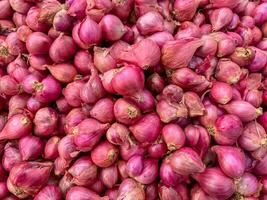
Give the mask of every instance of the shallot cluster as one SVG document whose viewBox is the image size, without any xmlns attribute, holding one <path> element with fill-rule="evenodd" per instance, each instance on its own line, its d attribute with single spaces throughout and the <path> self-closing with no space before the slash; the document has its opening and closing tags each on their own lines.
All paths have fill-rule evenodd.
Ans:
<svg viewBox="0 0 267 200">
<path fill-rule="evenodd" d="M 218 200 L 267 200 L 267 0 L 232 0 L 0 0 L 0 200 L 7 200 Z"/>
</svg>

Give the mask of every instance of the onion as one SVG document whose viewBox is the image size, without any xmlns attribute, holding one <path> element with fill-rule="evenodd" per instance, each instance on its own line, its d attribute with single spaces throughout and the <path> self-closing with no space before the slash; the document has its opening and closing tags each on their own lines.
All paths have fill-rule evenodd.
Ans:
<svg viewBox="0 0 267 200">
<path fill-rule="evenodd" d="M 52 169 L 52 163 L 46 162 L 47 163 L 35 162 L 23 162 L 13 167 L 10 173 L 9 177 L 7 181 L 7 186 L 9 190 L 10 191 L 15 195 L 20 198 L 24 198 L 37 194 L 42 187 L 46 185 L 47 181 L 48 181 L 49 175 Z M 27 179 L 24 179 L 26 175 Z"/>
<path fill-rule="evenodd" d="M 97 176 L 97 167 L 92 161 L 91 157 L 89 156 L 83 156 L 79 158 L 75 161 L 75 162 L 68 170 L 68 172 L 72 175 L 73 179 L 73 181 L 76 185 L 83 186 L 87 186 L 93 184 Z"/>
<path fill-rule="evenodd" d="M 174 172 L 175 172 L 182 175 L 187 175 L 195 173 L 200 173 L 204 171 L 205 169 L 205 167 L 201 160 L 199 156 L 195 151 L 190 148 L 186 147 L 185 147 L 176 151 L 172 154 L 171 155 L 170 159 L 170 163 Z"/>
<path fill-rule="evenodd" d="M 132 179 L 125 179 L 121 184 L 119 188 L 117 200 L 122 200 L 126 198 L 131 199 L 133 198 L 137 200 L 144 200 L 145 198 L 145 192 L 141 185 L 137 182 Z"/>
<path fill-rule="evenodd" d="M 108 188 L 112 188 L 116 183 L 117 182 L 119 177 L 118 176 L 118 170 L 116 165 L 115 165 L 105 168 L 102 169 L 99 176 L 100 176 L 100 179 L 104 185 Z"/>
<path fill-rule="evenodd" d="M 239 117 L 243 122 L 247 122 L 251 121 L 255 119 L 262 114 L 262 108 L 256 108 L 249 103 L 245 101 L 239 100 L 235 100 L 229 103 L 230 104 L 222 105 L 222 106 L 229 114 L 233 114 Z"/>
<path fill-rule="evenodd" d="M 44 146 L 44 144 L 40 138 L 33 136 L 25 136 L 19 140 L 19 150 L 23 161 L 24 160 L 34 160 L 38 158 L 43 152 Z"/>
<path fill-rule="evenodd" d="M 137 141 L 142 142 L 153 142 L 157 139 L 160 134 L 161 126 L 161 124 L 159 116 L 155 113 L 151 113 L 142 117 L 138 122 L 134 124 L 129 127 L 130 130 L 133 134 Z"/>
<path fill-rule="evenodd" d="M 168 150 L 173 151 L 179 149 L 184 146 L 186 138 L 185 139 L 185 134 L 184 132 L 179 125 L 173 124 L 166 124 L 162 129 L 162 136 L 165 143 L 167 144 Z M 174 133 L 176 134 L 173 134 Z"/>
<path fill-rule="evenodd" d="M 243 174 L 245 170 L 245 155 L 243 151 L 241 149 L 233 147 L 223 146 L 215 146 L 211 148 L 216 154 L 217 155 L 219 164 L 223 172 L 227 175 L 233 178 L 240 178 Z"/>
<path fill-rule="evenodd" d="M 101 197 L 94 192 L 84 187 L 76 186 L 74 187 L 73 187 L 68 191 L 66 196 L 66 200 L 81 200 L 85 198 L 95 200 L 108 200 L 108 197 Z"/>
<path fill-rule="evenodd" d="M 92 160 L 97 166 L 102 167 L 108 167 L 112 165 L 118 158 L 118 154 L 119 152 L 117 148 L 108 142 L 106 141 L 103 142 L 99 144 L 92 150 L 91 154 Z"/>
<path fill-rule="evenodd" d="M 62 196 L 60 189 L 56 186 L 50 185 L 52 186 L 47 186 L 45 187 L 35 196 L 35 200 L 45 200 L 43 199 L 52 200 L 59 200 L 63 197 Z"/>
<path fill-rule="evenodd" d="M 224 175 L 222 171 L 218 168 L 214 167 L 215 168 L 208 168 L 203 172 L 199 174 L 194 175 L 194 177 L 200 185 L 201 188 L 208 194 L 213 197 L 218 198 L 226 199 L 230 197 L 234 194 L 235 190 L 235 188 L 234 181 L 230 178 Z"/>
</svg>

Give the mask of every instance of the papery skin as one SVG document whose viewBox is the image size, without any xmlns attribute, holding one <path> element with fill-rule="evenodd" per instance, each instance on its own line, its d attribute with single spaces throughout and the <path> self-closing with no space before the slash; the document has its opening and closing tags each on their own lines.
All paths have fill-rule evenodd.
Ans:
<svg viewBox="0 0 267 200">
<path fill-rule="evenodd" d="M 195 151 L 188 147 L 184 147 L 176 151 L 171 155 L 170 160 L 171 165 L 173 170 L 177 173 L 183 175 L 187 175 L 195 173 L 200 173 L 204 171 L 205 170 L 205 166 L 202 162 L 200 157 L 199 156 Z"/>
<path fill-rule="evenodd" d="M 132 179 L 125 179 L 120 185 L 119 189 L 118 194 L 117 200 L 131 199 L 140 200 L 145 200 L 145 194 L 144 190 L 140 184 Z"/>
<path fill-rule="evenodd" d="M 233 178 L 240 178 L 243 174 L 245 170 L 245 156 L 244 152 L 240 149 L 235 147 L 227 146 L 213 146 L 212 149 L 217 155 L 219 164 L 223 172 L 227 175 Z"/>
<path fill-rule="evenodd" d="M 51 171 L 52 169 L 53 164 L 49 162 L 44 163 L 38 162 L 23 162 L 13 167 L 11 171 L 8 179 L 7 182 L 8 189 L 15 195 L 20 198 L 24 198 L 37 194 L 42 187 L 46 185 Z"/>
<path fill-rule="evenodd" d="M 192 58 L 197 48 L 198 48 L 203 44 L 202 40 L 194 38 L 185 38 L 183 39 L 176 40 L 174 41 L 170 41 L 165 43 L 162 48 L 162 56 L 161 61 L 162 59 L 162 64 L 171 69 L 176 69 L 186 67 Z M 184 52 L 188 52 L 185 55 Z"/>
<path fill-rule="evenodd" d="M 96 193 L 84 187 L 78 186 L 74 186 L 68 191 L 66 196 L 66 200 L 81 200 L 85 199 L 100 200 L 108 200 L 108 197 L 101 197 Z"/>
<path fill-rule="evenodd" d="M 34 200 L 45 200 L 43 199 L 52 200 L 60 200 L 62 199 L 62 195 L 60 190 L 59 187 L 51 185 L 52 186 L 47 186 L 42 189 L 34 198 Z"/>
<path fill-rule="evenodd" d="M 81 157 L 77 159 L 73 165 L 68 169 L 68 171 L 73 177 L 73 181 L 76 185 L 83 186 L 87 186 L 93 184 L 95 180 L 97 177 L 97 172 L 98 168 L 97 167 L 92 161 L 91 157 L 89 156 L 81 156 Z"/>
<path fill-rule="evenodd" d="M 213 197 L 221 199 L 227 199 L 233 195 L 235 191 L 235 188 L 234 181 L 230 178 L 224 175 L 222 171 L 219 168 L 215 167 L 211 167 L 213 168 L 208 168 L 203 172 L 199 174 L 194 175 L 194 179 L 196 179 L 202 189 L 208 194 Z"/>
<path fill-rule="evenodd" d="M 159 116 L 155 113 L 151 113 L 146 115 L 145 115 L 136 123 L 129 127 L 130 131 L 132 132 L 134 136 L 138 141 L 142 143 L 145 142 L 153 142 L 157 139 L 160 134 L 161 128 L 161 122 Z"/>
<path fill-rule="evenodd" d="M 172 123 L 165 125 L 162 129 L 162 136 L 164 141 L 167 145 L 169 151 L 170 150 L 171 151 L 176 150 L 184 146 L 186 140 L 184 131 L 182 129 L 179 125 L 173 124 Z"/>
</svg>

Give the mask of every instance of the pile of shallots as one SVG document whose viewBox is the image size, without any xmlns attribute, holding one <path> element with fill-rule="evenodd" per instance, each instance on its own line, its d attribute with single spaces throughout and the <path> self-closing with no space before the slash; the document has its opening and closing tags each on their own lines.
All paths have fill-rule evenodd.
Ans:
<svg viewBox="0 0 267 200">
<path fill-rule="evenodd" d="M 267 0 L 61 0 L 0 0 L 0 200 L 7 200 L 180 200 L 267 200 Z"/>
</svg>

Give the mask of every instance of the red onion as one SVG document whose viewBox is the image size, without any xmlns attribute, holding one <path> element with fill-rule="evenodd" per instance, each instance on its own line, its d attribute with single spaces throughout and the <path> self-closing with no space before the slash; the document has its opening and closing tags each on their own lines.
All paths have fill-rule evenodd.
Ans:
<svg viewBox="0 0 267 200">
<path fill-rule="evenodd" d="M 12 115 L 16 114 L 18 111 L 19 110 L 24 109 L 26 107 L 28 99 L 29 99 L 29 96 L 24 94 L 20 94 L 22 95 L 18 95 L 12 96 L 9 100 L 8 104 L 9 114 L 9 118 Z"/>
<path fill-rule="evenodd" d="M 244 100 L 248 102 L 255 107 L 259 107 L 262 103 L 262 95 L 263 95 L 262 91 L 256 90 L 252 90 L 248 91 L 244 97 Z"/>
<path fill-rule="evenodd" d="M 99 177 L 100 175 L 100 179 L 104 185 L 108 188 L 112 188 L 117 182 L 119 177 L 118 170 L 116 165 L 111 166 L 106 168 L 103 168 L 100 172 Z"/>
<path fill-rule="evenodd" d="M 64 158 L 58 157 L 57 157 L 54 162 L 54 171 L 55 175 L 64 175 L 65 171 L 68 169 L 71 162 L 71 160 L 65 160 Z M 68 179 L 70 175 L 63 177 L 62 180 L 63 178 L 62 182 L 63 182 L 67 181 L 64 179 Z M 71 178 L 72 180 L 72 177 Z"/>
<path fill-rule="evenodd" d="M 0 198 L 4 199 L 4 198 L 8 196 L 9 192 L 7 187 L 7 183 L 5 182 L 0 182 Z"/>
<path fill-rule="evenodd" d="M 110 128 L 107 130 L 106 135 L 107 140 L 111 143 L 115 145 L 120 145 L 127 144 L 128 140 L 129 134 L 130 133 L 127 127 L 122 124 L 118 123 L 113 123 Z"/>
<path fill-rule="evenodd" d="M 21 87 L 14 78 L 9 75 L 5 75 L 1 77 L 0 78 L 0 92 L 6 95 L 11 96 L 15 95 L 21 92 L 22 92 L 22 88 Z"/>
<path fill-rule="evenodd" d="M 40 138 L 33 136 L 29 136 L 31 135 L 23 137 L 19 141 L 19 150 L 23 161 L 24 160 L 35 160 L 43 153 L 44 145 L 44 144 Z"/>
<path fill-rule="evenodd" d="M 232 93 L 232 88 L 229 84 L 221 82 L 214 82 L 211 89 L 210 94 L 213 100 L 217 102 L 218 103 L 222 104 L 226 104 L 232 99 L 233 91 Z"/>
<path fill-rule="evenodd" d="M 119 152 L 117 148 L 108 142 L 106 141 L 104 141 L 97 145 L 91 152 L 92 161 L 98 166 L 101 167 L 108 167 L 112 165 L 118 158 L 118 156 Z"/>
<path fill-rule="evenodd" d="M 225 105 L 222 105 L 222 109 L 223 107 L 229 114 L 233 114 L 239 117 L 243 122 L 247 122 L 251 121 L 255 119 L 262 114 L 262 109 L 260 108 L 256 108 L 249 103 L 245 101 L 237 100 L 235 100 Z"/>
<path fill-rule="evenodd" d="M 204 91 L 210 84 L 203 75 L 199 75 L 192 70 L 188 68 L 180 68 L 182 69 L 178 69 L 172 74 L 171 79 L 173 83 L 183 88 L 189 88 L 193 91 L 198 92 Z"/>
<path fill-rule="evenodd" d="M 140 17 L 137 21 L 136 24 L 138 31 L 143 35 L 149 35 L 156 32 L 163 31 L 163 18 L 158 12 L 152 11 L 150 12 L 148 12 Z"/>
<path fill-rule="evenodd" d="M 125 160 L 129 160 L 132 156 L 137 155 L 144 155 L 146 151 L 147 150 L 138 143 L 137 144 L 132 141 L 131 140 L 131 144 L 130 145 L 126 144 L 128 145 L 121 145 L 120 148 L 120 153 L 123 159 Z"/>
<path fill-rule="evenodd" d="M 26 15 L 16 12 L 13 14 L 12 20 L 13 20 L 15 25 L 18 27 L 25 25 L 26 25 Z"/>
<path fill-rule="evenodd" d="M 149 39 L 142 39 L 126 49 L 121 49 L 121 50 L 117 52 L 113 50 L 112 54 L 118 61 L 123 63 L 126 62 L 132 63 L 138 66 L 144 70 L 148 69 L 155 66 L 159 63 L 160 59 L 160 49 L 158 45 L 153 41 Z M 148 47 L 151 51 L 146 51 L 147 49 Z"/>
<path fill-rule="evenodd" d="M 266 14 L 267 4 L 267 3 L 262 3 L 258 5 L 255 9 L 253 15 L 254 19 L 256 24 L 261 24 L 265 22 L 266 22 L 267 18 Z"/>
<path fill-rule="evenodd" d="M 165 43 L 169 41 L 173 41 L 174 39 L 172 35 L 168 32 L 167 31 L 163 31 L 161 32 L 157 32 L 150 36 L 148 38 L 153 41 L 161 48 L 162 48 Z"/>
<path fill-rule="evenodd" d="M 92 191 L 84 187 L 76 186 L 74 186 L 68 191 L 66 196 L 66 200 L 81 200 L 85 199 L 100 200 L 108 200 L 108 197 L 100 197 L 99 195 Z"/>
<path fill-rule="evenodd" d="M 97 167 L 92 161 L 92 160 L 90 156 L 83 156 L 79 158 L 75 161 L 75 162 L 68 170 L 68 171 L 73 177 L 73 182 L 77 185 L 82 186 L 92 185 L 97 177 Z"/>
<path fill-rule="evenodd" d="M 155 106 L 155 100 L 152 93 L 150 91 L 146 90 L 141 90 L 143 91 L 139 91 L 134 94 L 130 96 L 127 96 L 126 98 L 134 103 L 139 107 L 141 111 L 146 113 L 147 112 L 152 111 Z"/>
<path fill-rule="evenodd" d="M 73 62 L 78 72 L 82 74 L 90 74 L 91 70 L 93 67 L 93 63 L 91 54 L 88 51 L 82 50 L 78 51 L 77 51 L 74 57 L 74 61 Z M 97 68 L 97 65 L 96 66 Z"/>
<path fill-rule="evenodd" d="M 114 114 L 116 119 L 120 122 L 126 124 L 133 124 L 137 122 L 140 119 L 141 115 L 139 108 L 132 103 L 128 101 L 124 100 L 126 99 L 121 98 L 116 101 L 114 105 Z"/>
<path fill-rule="evenodd" d="M 261 126 L 263 126 L 265 130 L 267 130 L 267 126 L 266 122 L 267 118 L 267 112 L 264 112 L 258 119 L 259 122 Z"/>
<path fill-rule="evenodd" d="M 21 162 L 22 160 L 21 156 L 19 151 L 14 144 L 10 143 L 7 143 L 5 146 L 4 152 L 2 160 L 3 168 L 7 171 L 9 172 L 13 167 L 15 165 Z"/>
<path fill-rule="evenodd" d="M 110 49 L 106 48 L 94 47 L 94 64 L 97 69 L 102 73 L 103 73 L 111 69 L 117 68 L 116 67 L 116 62 L 112 56 L 110 54 Z"/>
<path fill-rule="evenodd" d="M 215 140 L 218 144 L 225 145 L 231 145 L 235 144 L 238 138 L 242 133 L 243 132 L 243 128 L 242 121 L 237 116 L 230 114 L 226 115 L 223 115 L 219 117 L 216 121 L 214 128 L 215 129 L 209 129 L 211 135 L 212 134 L 213 135 Z"/>
<path fill-rule="evenodd" d="M 211 141 L 210 141 L 211 139 L 206 129 L 200 126 L 196 125 L 188 125 L 185 129 L 185 134 L 188 145 L 190 146 L 198 152 L 200 152 L 199 153 L 201 157 L 205 156 L 206 153 L 209 147 Z"/>
<path fill-rule="evenodd" d="M 105 132 L 109 127 L 109 124 L 103 124 L 92 118 L 86 118 L 88 119 L 84 119 L 80 124 L 79 122 L 78 126 L 73 129 L 74 138 L 74 142 L 76 146 L 79 150 L 86 151 L 87 151 L 91 150 L 96 143 L 98 143 L 101 138 Z"/>
<path fill-rule="evenodd" d="M 82 81 L 78 80 L 73 82 L 72 82 L 67 85 L 63 90 L 62 92 L 68 104 L 74 107 L 79 107 L 81 105 L 82 101 L 80 97 L 80 91 L 84 84 Z"/>
<path fill-rule="evenodd" d="M 233 17 L 233 13 L 231 9 L 229 8 L 221 8 L 213 10 L 210 16 L 210 20 L 212 25 L 212 29 L 215 31 L 217 31 L 226 26 L 230 23 Z"/>
<path fill-rule="evenodd" d="M 84 18 L 85 14 L 86 4 L 86 0 L 81 0 L 79 1 L 75 0 L 67 6 L 69 6 L 68 12 L 71 16 L 76 17 L 79 19 L 80 19 Z"/>
<path fill-rule="evenodd" d="M 153 142 L 156 140 L 160 133 L 161 128 L 161 124 L 160 119 L 156 113 L 151 113 L 144 116 L 136 123 L 129 127 L 130 130 L 133 134 L 136 139 L 140 142 Z"/>
<path fill-rule="evenodd" d="M 56 102 L 57 108 L 61 113 L 69 113 L 72 108 L 68 103 L 66 99 L 63 97 L 59 98 Z"/>
<path fill-rule="evenodd" d="M 140 183 L 137 182 L 132 179 L 125 179 L 120 185 L 119 189 L 118 194 L 117 200 L 129 199 L 144 200 L 145 198 L 145 192 Z"/>
<path fill-rule="evenodd" d="M 189 62 L 192 58 L 197 48 L 198 48 L 203 44 L 202 40 L 194 38 L 185 38 L 174 41 L 169 41 L 164 44 L 162 48 L 162 63 L 167 67 L 173 69 L 182 68 L 187 66 Z M 186 54 L 183 53 L 186 52 Z"/>
<path fill-rule="evenodd" d="M 158 175 L 158 161 L 154 159 L 145 159 L 143 162 L 143 169 L 140 175 L 134 176 L 134 179 L 140 183 L 145 184 L 150 184 L 155 181 Z"/>
<path fill-rule="evenodd" d="M 160 99 L 164 99 L 169 101 L 172 102 L 180 102 L 182 100 L 183 96 L 183 91 L 181 87 L 180 89 L 180 87 L 176 85 L 170 84 L 165 87 L 160 95 Z"/>
<path fill-rule="evenodd" d="M 57 31 L 61 31 L 63 32 L 69 30 L 72 26 L 72 19 L 66 10 L 63 9 L 59 11 L 55 14 L 53 21 L 53 26 Z"/>
<path fill-rule="evenodd" d="M 35 115 L 34 122 L 35 125 L 34 130 L 35 134 L 40 137 L 45 137 L 53 135 L 53 134 L 57 127 L 58 117 L 58 116 L 55 110 L 51 108 L 46 107 L 44 108 L 39 109 Z"/>
<path fill-rule="evenodd" d="M 165 83 L 163 78 L 157 73 L 154 73 L 148 77 L 146 82 L 146 86 L 150 91 L 160 93 L 164 88 Z"/>
<path fill-rule="evenodd" d="M 185 21 L 187 22 L 183 22 L 180 27 L 179 30 L 175 36 L 175 39 L 179 39 L 191 37 L 200 38 L 201 35 L 200 30 L 198 26 L 191 22 Z"/>
<path fill-rule="evenodd" d="M 180 175 L 174 172 L 170 164 L 170 161 L 167 157 L 165 160 L 164 158 L 162 165 L 161 163 L 160 172 L 160 176 L 162 183 L 167 186 L 174 186 L 181 182 L 183 179 L 184 178 Z"/>
<path fill-rule="evenodd" d="M 58 152 L 60 157 L 66 159 L 66 160 L 70 160 L 78 156 L 79 152 L 77 149 L 77 148 L 74 143 L 74 136 L 72 135 L 67 135 L 60 140 L 58 144 Z"/>
<path fill-rule="evenodd" d="M 216 69 L 215 75 L 218 80 L 224 82 L 231 84 L 237 83 L 239 81 L 241 74 L 241 70 L 239 66 L 233 62 L 229 61 L 231 60 L 224 59 L 220 59 L 218 65 Z"/>
<path fill-rule="evenodd" d="M 72 36 L 74 40 L 78 45 L 79 46 L 84 49 L 90 48 L 92 45 L 99 44 L 102 39 L 102 35 L 100 26 L 94 21 L 89 17 L 85 17 L 83 21 L 75 25 L 73 29 Z"/>
<path fill-rule="evenodd" d="M 253 60 L 252 59 L 252 63 L 248 66 L 248 69 L 252 72 L 257 72 L 263 69 L 264 67 L 267 63 L 267 57 L 264 51 L 261 50 L 257 48 L 254 47 L 252 48 L 255 52 L 255 56 Z"/>
<path fill-rule="evenodd" d="M 95 180 L 95 181 L 93 185 L 91 185 L 89 189 L 90 189 L 99 194 L 104 192 L 106 189 L 105 185 L 104 185 L 100 179 L 99 179 Z"/>
<path fill-rule="evenodd" d="M 240 66 L 245 66 L 249 65 L 253 61 L 255 56 L 255 52 L 252 48 L 248 47 L 247 48 L 241 47 L 237 47 L 233 53 L 233 54 L 230 55 L 231 60 L 236 63 Z"/>
<path fill-rule="evenodd" d="M 2 2 L 1 0 L 0 6 L 1 10 L 0 13 L 1 13 L 0 15 L 0 19 L 5 19 L 12 15 L 12 9 L 10 5 L 9 0 L 3 0 Z"/>
<path fill-rule="evenodd" d="M 172 122 L 170 121 L 176 120 L 181 117 L 185 118 L 186 117 L 188 116 L 188 111 L 185 105 L 183 104 L 173 103 L 169 102 L 166 100 L 160 100 L 157 105 L 156 109 L 159 116 L 162 122 L 167 123 Z"/>
<path fill-rule="evenodd" d="M 30 64 L 34 69 L 38 70 L 42 70 L 42 71 L 46 69 L 46 65 L 50 65 L 52 62 L 50 58 L 46 55 L 34 55 L 30 54 L 28 58 L 28 60 Z"/>
<path fill-rule="evenodd" d="M 62 63 L 62 64 L 51 65 L 47 66 L 48 69 L 52 75 L 55 79 L 61 82 L 66 83 L 72 82 L 75 78 L 77 74 L 77 72 L 74 66 L 70 64 L 66 63 Z"/>
<path fill-rule="evenodd" d="M 45 200 L 43 199 L 52 200 L 60 200 L 62 199 L 62 195 L 60 189 L 56 186 L 50 185 L 45 187 L 35 196 L 34 200 Z"/>
<path fill-rule="evenodd" d="M 105 98 L 101 99 L 97 102 L 96 103 L 90 111 L 90 116 L 94 118 L 103 123 L 108 123 L 113 121 L 115 117 L 113 112 L 114 102 L 109 98 Z"/>
<path fill-rule="evenodd" d="M 182 197 L 181 196 L 174 188 L 170 187 L 169 188 L 165 186 L 160 186 L 159 189 L 159 195 L 162 200 L 172 200 L 170 199 L 182 200 Z"/>
<path fill-rule="evenodd" d="M 48 162 L 44 163 L 38 162 L 23 162 L 19 164 L 14 166 L 10 172 L 10 174 L 7 181 L 7 186 L 9 190 L 10 191 L 15 195 L 20 198 L 25 198 L 29 196 L 37 194 L 42 187 L 45 186 L 48 180 L 50 173 L 52 169 L 52 163 Z M 24 178 L 27 177 L 27 179 Z"/>
<path fill-rule="evenodd" d="M 253 172 L 258 175 L 266 175 L 266 165 L 267 167 L 266 161 L 267 163 L 267 158 L 266 154 L 265 154 L 262 159 L 258 161 L 253 169 Z"/>
<path fill-rule="evenodd" d="M 185 1 L 181 0 L 177 0 L 174 2 L 174 6 L 175 18 L 180 21 L 188 21 L 192 19 L 197 9 L 199 2 L 195 0 Z"/>
<path fill-rule="evenodd" d="M 33 32 L 27 37 L 26 44 L 27 49 L 31 54 L 36 55 L 45 54 L 49 52 L 49 49 L 52 43 L 51 39 L 45 34 L 41 32 Z"/>
<path fill-rule="evenodd" d="M 57 158 L 59 154 L 58 153 L 58 144 L 60 140 L 61 139 L 57 136 L 54 136 L 50 138 L 46 143 L 44 149 L 44 158 L 48 159 L 52 159 L 53 160 Z"/>
<path fill-rule="evenodd" d="M 211 148 L 216 154 L 218 158 L 218 161 L 222 171 L 227 175 L 233 178 L 240 178 L 243 174 L 245 170 L 245 155 L 243 151 L 241 149 L 233 147 L 225 146 L 215 146 Z"/>
<path fill-rule="evenodd" d="M 205 169 L 205 167 L 201 160 L 201 159 L 197 153 L 193 150 L 191 148 L 185 147 L 176 151 L 172 154 L 171 155 L 170 159 L 170 163 L 174 172 L 175 172 L 182 175 L 187 175 L 195 173 L 200 173 L 204 171 Z"/>
<path fill-rule="evenodd" d="M 83 112 L 81 108 L 75 108 L 71 110 L 66 117 L 66 120 L 64 128 L 65 128 L 65 132 L 68 134 L 73 134 L 73 131 L 76 126 L 82 121 L 86 118 L 86 116 L 84 112 Z"/>
<path fill-rule="evenodd" d="M 118 93 L 124 95 L 131 95 L 138 91 L 143 89 L 144 85 L 144 76 L 142 71 L 136 67 L 134 66 L 126 66 L 124 67 L 119 69 L 115 75 L 112 79 L 112 88 Z"/>
<path fill-rule="evenodd" d="M 76 50 L 76 45 L 73 39 L 69 36 L 63 35 L 62 33 L 51 45 L 49 51 L 49 55 L 52 60 L 57 63 L 65 62 L 65 61 L 69 60 L 71 56 L 73 56 Z"/>
<path fill-rule="evenodd" d="M 51 102 L 57 99 L 59 96 L 61 92 L 61 87 L 58 81 L 56 81 L 52 76 L 48 76 L 41 81 L 43 82 L 39 82 L 34 85 L 35 93 L 36 91 L 35 96 L 38 101 L 45 103 Z"/>
<path fill-rule="evenodd" d="M 119 160 L 118 163 L 118 169 L 120 177 L 122 180 L 126 179 L 128 176 L 127 172 L 126 167 L 127 162 L 122 160 Z"/>
<path fill-rule="evenodd" d="M 266 141 L 266 132 L 262 126 L 259 123 L 255 122 L 251 122 L 247 124 L 246 124 L 244 128 L 243 134 L 240 136 L 239 141 L 238 140 L 240 146 L 245 150 L 250 151 L 254 151 L 260 148 L 261 148 L 262 145 L 265 145 Z"/>
<path fill-rule="evenodd" d="M 261 187 L 260 184 L 257 179 L 253 174 L 249 173 L 244 173 L 244 174 L 241 178 L 236 180 L 235 185 L 236 183 L 236 191 L 240 194 L 246 196 L 246 197 L 254 195 L 257 195 L 257 193 L 260 187 Z"/>
<path fill-rule="evenodd" d="M 68 191 L 68 189 L 69 191 L 71 187 L 75 186 L 73 182 L 72 176 L 70 174 L 66 173 L 65 174 L 61 179 L 60 178 L 59 187 L 60 189 L 62 194 L 65 196 Z"/>
<path fill-rule="evenodd" d="M 184 146 L 186 138 L 184 132 L 179 125 L 173 124 L 166 124 L 162 129 L 162 136 L 165 143 L 167 144 L 168 150 L 173 151 L 179 149 Z M 176 134 L 173 134 L 174 133 Z"/>
<path fill-rule="evenodd" d="M 31 119 L 27 116 L 23 114 L 16 114 L 9 119 L 0 133 L 0 138 L 1 140 L 8 139 L 18 139 L 27 135 L 30 134 L 30 133 L 32 129 L 32 123 Z"/>
<path fill-rule="evenodd" d="M 235 51 L 236 47 L 235 41 L 231 39 L 225 39 L 218 42 L 218 50 L 217 55 L 218 57 L 222 57 L 227 56 L 231 54 Z"/>
<path fill-rule="evenodd" d="M 35 113 L 41 108 L 45 106 L 45 104 L 38 101 L 35 97 L 31 97 L 31 99 L 30 97 L 27 103 L 27 108 L 30 112 Z"/>
<path fill-rule="evenodd" d="M 26 52 L 26 47 L 24 42 L 20 41 L 16 33 L 14 32 L 12 33 L 10 33 L 7 37 L 5 41 L 9 50 L 9 53 L 16 56 L 18 55 Z"/>
<path fill-rule="evenodd" d="M 183 97 L 184 99 L 185 104 L 188 110 L 189 116 L 192 117 L 200 116 L 204 114 L 205 109 L 201 101 L 201 100 L 197 94 L 193 92 L 186 92 Z"/>
<path fill-rule="evenodd" d="M 126 166 L 127 174 L 132 177 L 140 175 L 142 173 L 144 165 L 143 164 L 143 160 L 142 156 L 138 155 L 134 156 L 132 156 L 128 161 Z"/>
<path fill-rule="evenodd" d="M 108 14 L 104 16 L 100 22 L 99 25 L 102 31 L 103 37 L 105 39 L 109 41 L 116 41 L 120 39 L 125 33 L 126 31 L 124 27 L 122 22 L 121 21 L 117 16 L 109 14 Z"/>
<path fill-rule="evenodd" d="M 104 89 L 101 81 L 100 78 L 97 73 L 93 72 L 90 77 L 88 81 L 84 85 L 80 90 L 80 97 L 83 102 L 88 103 L 93 103 L 97 101 L 98 99 L 102 98 L 105 94 L 106 93 Z"/>
<path fill-rule="evenodd" d="M 233 195 L 235 191 L 234 181 L 223 174 L 223 173 L 219 168 L 213 167 L 215 168 L 208 168 L 203 172 L 199 174 L 194 175 L 194 177 L 198 182 L 199 183 L 201 188 L 211 196 L 216 198 L 227 199 Z"/>
</svg>

